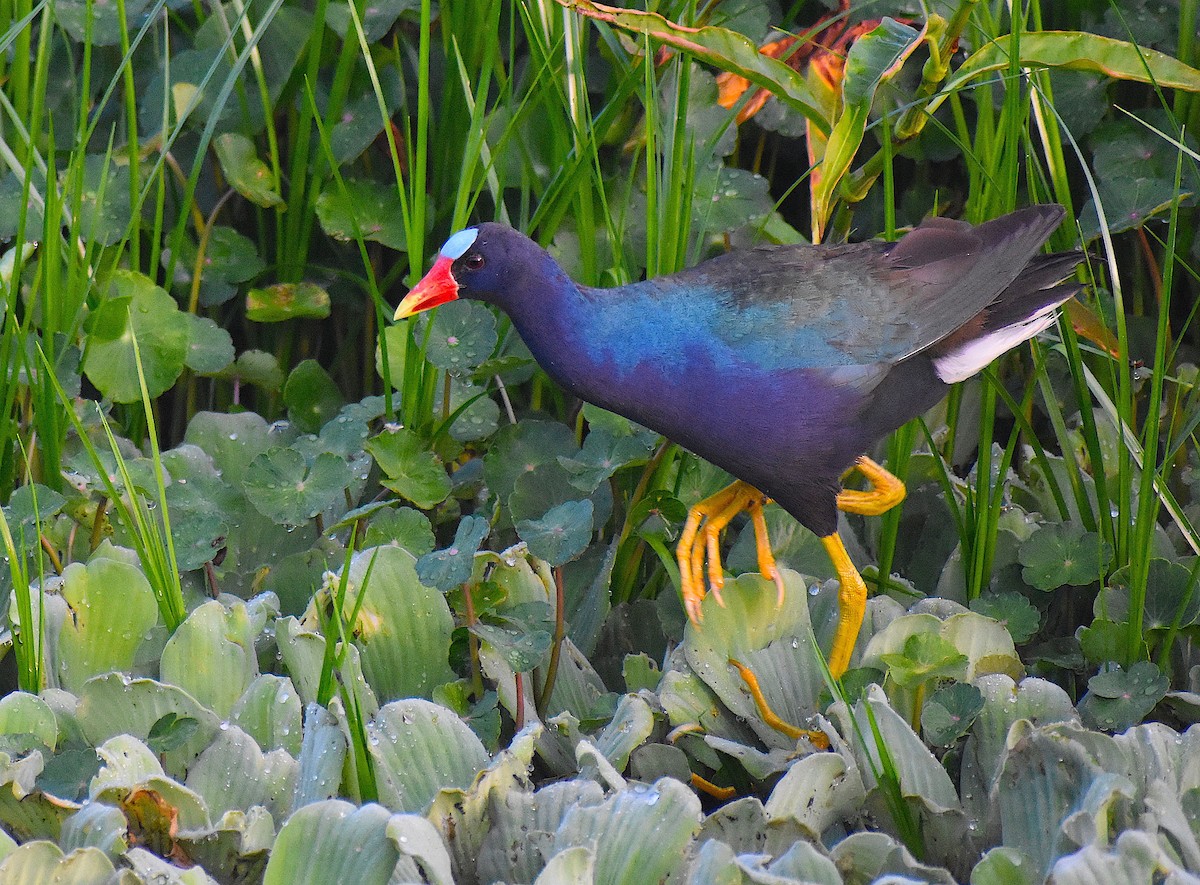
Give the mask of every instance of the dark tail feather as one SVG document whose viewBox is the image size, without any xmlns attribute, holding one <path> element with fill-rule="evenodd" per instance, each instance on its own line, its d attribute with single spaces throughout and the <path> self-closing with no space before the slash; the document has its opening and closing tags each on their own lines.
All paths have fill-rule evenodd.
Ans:
<svg viewBox="0 0 1200 885">
<path fill-rule="evenodd" d="M 1053 322 L 1058 307 L 1081 290 L 1083 285 L 1074 281 L 1064 282 L 1083 258 L 1082 253 L 1073 252 L 1034 257 L 1009 285 L 987 307 L 961 328 L 938 344 L 931 355 L 936 373 L 944 382 L 953 383 L 970 377 L 1003 353 L 1037 334 Z"/>
<path fill-rule="evenodd" d="M 1058 306 L 1082 290 L 1084 284 L 1074 281 L 1064 282 L 1084 258 L 1082 251 L 1036 256 L 1017 277 L 980 315 L 981 323 L 977 327 L 982 332 L 992 331 L 1027 320 L 1052 305 Z"/>
</svg>

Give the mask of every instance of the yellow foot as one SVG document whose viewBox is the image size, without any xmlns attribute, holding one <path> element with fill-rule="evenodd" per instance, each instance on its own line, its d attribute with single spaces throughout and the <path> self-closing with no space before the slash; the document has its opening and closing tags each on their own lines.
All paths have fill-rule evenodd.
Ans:
<svg viewBox="0 0 1200 885">
<path fill-rule="evenodd" d="M 736 790 L 732 787 L 720 787 L 696 774 L 694 772 L 691 776 L 691 781 L 694 788 L 708 795 L 720 800 L 728 800 L 736 796 Z"/>
<path fill-rule="evenodd" d="M 756 676 L 748 667 L 733 659 L 729 659 L 729 663 L 737 669 L 747 687 L 764 722 L 772 728 L 794 740 L 806 737 L 816 748 L 824 750 L 829 748 L 829 739 L 823 732 L 800 728 L 789 723 L 782 719 L 771 709 L 762 692 Z"/>
<path fill-rule="evenodd" d="M 698 626 L 702 618 L 701 603 L 705 595 L 705 559 L 707 555 L 708 583 L 718 602 L 723 605 L 720 594 L 724 581 L 719 549 L 720 533 L 739 512 L 746 511 L 750 514 L 755 533 L 757 557 L 760 573 L 774 581 L 777 587 L 778 603 L 783 604 L 784 586 L 771 552 L 762 509 L 767 500 L 760 491 L 741 481 L 736 481 L 724 489 L 695 505 L 690 511 L 676 550 L 684 605 L 690 620 Z"/>
<path fill-rule="evenodd" d="M 840 586 L 839 593 L 840 612 L 832 648 L 828 660 L 830 671 L 834 678 L 840 678 L 849 666 L 850 659 L 864 617 L 867 593 L 865 583 L 850 558 L 837 532 L 820 539 L 833 563 Z M 868 481 L 871 487 L 866 490 L 843 489 L 838 495 L 836 501 L 838 509 L 844 512 L 869 516 L 881 515 L 901 502 L 907 493 L 904 483 L 880 465 L 865 456 L 860 456 L 855 467 Z"/>
<path fill-rule="evenodd" d="M 871 484 L 871 488 L 867 490 L 844 489 L 837 495 L 837 506 L 840 511 L 861 515 L 874 516 L 880 515 L 900 503 L 905 498 L 906 490 L 903 482 L 880 465 L 865 456 L 860 456 L 855 467 Z"/>
</svg>

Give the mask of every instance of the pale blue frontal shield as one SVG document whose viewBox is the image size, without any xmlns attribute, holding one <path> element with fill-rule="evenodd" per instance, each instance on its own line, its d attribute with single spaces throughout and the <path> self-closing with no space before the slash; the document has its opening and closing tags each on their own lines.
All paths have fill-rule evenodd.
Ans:
<svg viewBox="0 0 1200 885">
<path fill-rule="evenodd" d="M 475 241 L 479 231 L 473 227 L 453 234 L 445 243 L 440 251 L 440 256 L 454 260 L 459 259 Z"/>
</svg>

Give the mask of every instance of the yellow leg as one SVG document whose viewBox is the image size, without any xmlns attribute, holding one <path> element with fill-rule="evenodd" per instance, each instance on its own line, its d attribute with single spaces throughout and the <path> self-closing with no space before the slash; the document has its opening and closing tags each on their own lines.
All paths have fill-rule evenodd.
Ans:
<svg viewBox="0 0 1200 885">
<path fill-rule="evenodd" d="M 831 674 L 839 679 L 848 667 L 865 612 L 866 594 L 865 584 L 850 558 L 837 532 L 821 539 L 834 566 L 840 585 L 839 595 L 840 611 L 832 649 L 828 660 Z M 843 489 L 837 496 L 837 506 L 840 511 L 867 516 L 881 515 L 901 502 L 907 494 L 904 482 L 866 456 L 860 456 L 855 467 L 871 483 L 871 488 L 864 490 Z"/>
<path fill-rule="evenodd" d="M 692 773 L 691 780 L 693 787 L 702 792 L 719 800 L 726 801 L 732 799 L 736 794 L 736 789 L 732 787 L 720 787 L 708 781 L 697 774 Z"/>
<path fill-rule="evenodd" d="M 701 602 L 705 596 L 704 577 L 706 556 L 709 583 L 719 603 L 724 580 L 719 549 L 720 533 L 738 513 L 744 510 L 750 513 L 756 536 L 756 550 L 760 572 L 775 581 L 780 603 L 783 598 L 783 584 L 770 550 L 762 508 L 766 500 L 762 493 L 744 482 L 737 481 L 691 508 L 676 550 L 681 580 L 681 589 L 688 618 L 698 625 L 701 619 Z"/>
<path fill-rule="evenodd" d="M 844 489 L 837 495 L 837 507 L 844 512 L 868 516 L 880 515 L 898 504 L 905 498 L 906 490 L 903 482 L 880 465 L 865 456 L 860 456 L 855 466 L 870 483 L 872 487 L 866 491 Z"/>
<path fill-rule="evenodd" d="M 764 722 L 774 729 L 794 740 L 807 737 L 814 746 L 823 750 L 830 747 L 828 738 L 823 732 L 800 728 L 789 723 L 782 719 L 771 709 L 762 692 L 756 676 L 750 668 L 733 659 L 729 659 L 729 663 L 737 669 L 747 687 Z"/>
<path fill-rule="evenodd" d="M 834 678 L 840 678 L 848 668 L 850 659 L 865 613 L 867 591 L 864 581 L 851 560 L 837 532 L 820 539 L 831 560 L 840 584 L 839 595 L 839 618 L 828 662 L 830 671 Z"/>
<path fill-rule="evenodd" d="M 750 515 L 755 532 L 756 552 L 760 573 L 776 582 L 778 604 L 782 605 L 784 597 L 782 578 L 771 553 L 763 511 L 767 498 L 755 488 L 740 480 L 692 507 L 676 550 L 680 570 L 682 595 L 689 619 L 698 626 L 701 620 L 701 603 L 705 594 L 705 560 L 707 556 L 708 582 L 718 601 L 724 582 L 719 549 L 720 533 L 737 514 L 745 509 Z M 840 614 L 829 662 L 831 672 L 837 679 L 846 671 L 865 614 L 866 586 L 836 532 L 821 539 L 834 566 L 840 585 Z M 871 483 L 868 490 L 843 489 L 836 498 L 837 508 L 845 512 L 869 516 L 880 515 L 900 503 L 906 495 L 905 483 L 868 457 L 861 456 L 854 467 Z"/>
</svg>

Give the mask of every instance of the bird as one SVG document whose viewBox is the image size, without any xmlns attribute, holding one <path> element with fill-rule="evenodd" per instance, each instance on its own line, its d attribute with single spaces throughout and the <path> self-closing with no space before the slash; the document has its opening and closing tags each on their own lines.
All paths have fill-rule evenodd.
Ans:
<svg viewBox="0 0 1200 885">
<path fill-rule="evenodd" d="M 1066 216 L 1062 205 L 1048 204 L 1024 208 L 977 225 L 945 217 L 929 217 L 897 240 L 815 245 L 767 245 L 726 252 L 682 271 L 607 289 L 576 284 L 544 248 L 511 227 L 486 221 L 447 238 L 429 272 L 404 296 L 395 313 L 396 321 L 461 297 L 483 301 L 505 312 L 542 369 L 567 392 L 653 430 L 732 474 L 733 484 L 691 508 L 676 547 L 683 604 L 692 623 L 701 625 L 706 556 L 708 584 L 718 602 L 723 581 L 719 533 L 739 512 L 748 511 L 755 533 L 759 571 L 775 583 L 783 603 L 783 583 L 771 553 L 762 507 L 772 499 L 821 539 L 839 581 L 839 614 L 827 663 L 835 679 L 847 671 L 865 613 L 867 590 L 838 533 L 838 511 L 877 516 L 904 500 L 905 484 L 865 454 L 886 435 L 937 404 L 950 388 L 1054 323 L 1060 306 L 1083 288 L 1073 277 L 1081 252 L 1042 254 L 1042 246 Z M 856 468 L 870 487 L 846 490 L 842 479 Z"/>
</svg>

